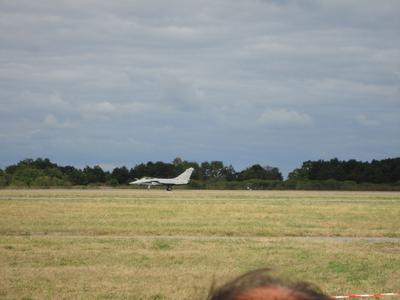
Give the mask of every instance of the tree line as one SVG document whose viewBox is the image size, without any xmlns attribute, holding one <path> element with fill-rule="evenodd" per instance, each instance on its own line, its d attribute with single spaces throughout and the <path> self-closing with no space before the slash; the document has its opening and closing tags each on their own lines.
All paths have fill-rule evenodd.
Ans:
<svg viewBox="0 0 400 300">
<path fill-rule="evenodd" d="M 373 160 L 370 162 L 363 162 L 352 159 L 347 161 L 341 161 L 336 158 L 328 161 L 321 160 L 315 161 L 307 161 L 303 163 L 301 167 L 294 170 L 288 176 L 288 180 L 323 180 L 352 181 L 358 183 L 373 183 L 377 184 L 388 183 L 400 183 L 400 158 L 395 158 L 379 160 Z"/>
<path fill-rule="evenodd" d="M 396 158 L 364 162 L 355 160 L 341 161 L 335 158 L 327 161 L 321 160 L 304 162 L 301 167 L 290 172 L 286 181 L 277 167 L 265 166 L 255 164 L 238 172 L 231 165 L 227 166 L 221 161 L 206 161 L 201 163 L 185 161 L 178 157 L 169 163 L 158 161 L 138 164 L 129 169 L 125 166 L 117 167 L 110 171 L 105 171 L 98 165 L 79 168 L 72 166 L 61 166 L 51 162 L 48 158 L 26 159 L 0 170 L 0 187 L 47 187 L 58 186 L 62 187 L 77 186 L 124 186 L 135 179 L 144 176 L 170 178 L 177 176 L 189 167 L 195 168 L 190 185 L 186 188 L 213 189 L 342 189 L 346 190 L 367 189 L 400 190 L 400 158 Z"/>
<path fill-rule="evenodd" d="M 73 166 L 60 166 L 52 162 L 47 158 L 38 158 L 36 159 L 25 159 L 13 165 L 7 166 L 4 170 L 0 169 L 0 186 L 59 186 L 94 185 L 125 185 L 137 178 L 148 176 L 152 177 L 171 178 L 177 176 L 188 168 L 193 167 L 195 170 L 192 176 L 193 180 L 207 181 L 218 180 L 226 180 L 228 181 L 237 180 L 241 181 L 251 179 L 284 180 L 278 168 L 266 166 L 254 165 L 240 172 L 236 172 L 232 166 L 225 166 L 222 161 L 203 162 L 199 164 L 196 162 L 190 162 L 177 158 L 170 163 L 160 162 L 149 162 L 139 164 L 129 169 L 125 166 L 115 168 L 111 171 L 105 171 L 98 164 L 92 167 L 88 166 L 81 169 Z"/>
</svg>

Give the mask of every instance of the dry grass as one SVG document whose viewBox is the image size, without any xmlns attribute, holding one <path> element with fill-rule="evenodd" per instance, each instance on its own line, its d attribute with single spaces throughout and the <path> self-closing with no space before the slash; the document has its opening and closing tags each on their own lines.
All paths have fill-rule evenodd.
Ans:
<svg viewBox="0 0 400 300">
<path fill-rule="evenodd" d="M 284 275 L 293 276 L 313 282 L 330 294 L 378 292 L 400 290 L 400 242 L 395 239 L 391 241 L 335 240 L 306 240 L 292 239 L 284 236 L 313 236 L 400 237 L 400 193 L 306 192 L 178 191 L 168 193 L 164 191 L 113 190 L 0 190 L 0 299 L 11 299 L 176 299 L 204 299 L 213 278 L 224 280 L 245 271 L 264 266 L 272 266 Z M 242 239 L 185 239 L 184 236 L 242 236 Z M 174 235 L 182 238 L 141 239 L 141 235 Z M 278 238 L 256 240 L 252 236 L 273 236 Z"/>
<path fill-rule="evenodd" d="M 254 192 L 176 191 L 169 193 L 161 191 L 114 190 L 64 191 L 56 190 L 38 191 L 1 191 L 0 213 L 2 217 L 0 221 L 0 234 L 61 233 L 69 234 L 110 235 L 218 235 L 251 236 L 377 236 L 400 237 L 400 229 L 397 218 L 400 214 L 400 193 L 326 193 L 304 192 Z"/>
</svg>

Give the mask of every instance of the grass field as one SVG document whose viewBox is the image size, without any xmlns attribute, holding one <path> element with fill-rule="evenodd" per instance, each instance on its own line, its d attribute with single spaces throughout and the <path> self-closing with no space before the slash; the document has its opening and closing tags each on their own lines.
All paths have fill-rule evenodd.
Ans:
<svg viewBox="0 0 400 300">
<path fill-rule="evenodd" d="M 0 190 L 0 299 L 204 299 L 213 280 L 221 282 L 245 271 L 267 266 L 274 268 L 280 274 L 313 282 L 329 294 L 383 292 L 400 290 L 400 193 L 360 192 L 209 191 L 176 190 L 172 192 L 154 190 Z"/>
</svg>

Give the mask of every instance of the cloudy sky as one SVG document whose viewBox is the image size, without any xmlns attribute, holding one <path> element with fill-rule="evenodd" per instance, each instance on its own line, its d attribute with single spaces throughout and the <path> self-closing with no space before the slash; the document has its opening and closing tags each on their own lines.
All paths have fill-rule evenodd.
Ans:
<svg viewBox="0 0 400 300">
<path fill-rule="evenodd" d="M 136 0 L 130 1 L 84 0 L 0 0 L 0 168 L 26 158 L 47 157 L 56 163 L 80 166 L 99 164 L 108 168 L 121 165 L 133 167 L 136 163 L 161 160 L 168 163 L 178 156 L 190 161 L 221 160 L 240 170 L 255 163 L 276 166 L 285 174 L 306 160 L 331 158 L 369 160 L 400 156 L 400 1 L 350 0 L 313 1 L 309 0 L 198 0 Z"/>
</svg>

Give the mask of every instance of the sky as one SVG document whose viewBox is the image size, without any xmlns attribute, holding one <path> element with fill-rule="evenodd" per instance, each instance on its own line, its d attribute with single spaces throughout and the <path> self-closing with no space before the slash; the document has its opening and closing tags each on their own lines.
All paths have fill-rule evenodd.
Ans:
<svg viewBox="0 0 400 300">
<path fill-rule="evenodd" d="M 197 0 L 135 0 L 131 1 L 113 0 L 0 0 L 0 169 L 26 158 L 46 157 L 59 164 L 80 167 L 97 164 L 106 169 L 124 165 L 128 167 L 147 161 L 171 161 L 176 157 L 196 162 L 220 160 L 239 171 L 254 164 L 278 167 L 284 175 L 308 160 L 339 158 L 366 161 L 400 156 L 400 0 L 350 0 Z"/>
</svg>

